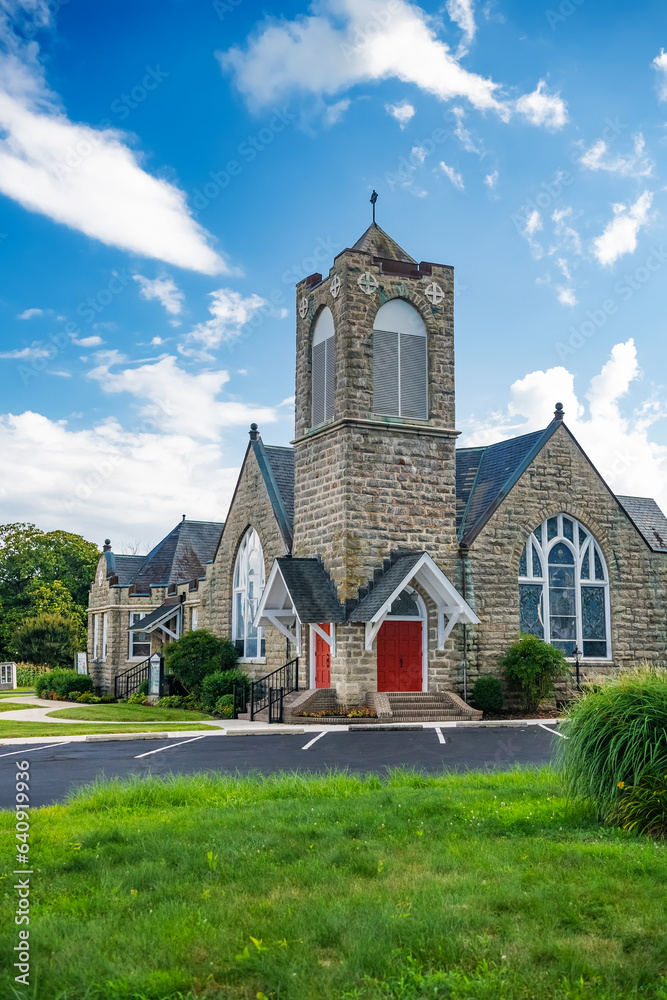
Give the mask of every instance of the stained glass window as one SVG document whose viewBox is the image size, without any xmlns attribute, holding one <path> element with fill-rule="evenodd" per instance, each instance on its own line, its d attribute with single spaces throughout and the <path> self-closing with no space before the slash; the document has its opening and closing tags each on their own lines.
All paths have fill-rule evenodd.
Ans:
<svg viewBox="0 0 667 1000">
<path fill-rule="evenodd" d="M 241 657 L 253 659 L 264 656 L 264 642 L 263 629 L 254 627 L 253 622 L 264 587 L 265 581 L 264 559 L 258 534 L 253 528 L 249 528 L 242 539 L 237 555 L 234 572 L 234 593 L 232 607 L 232 632 L 235 645 Z"/>
<path fill-rule="evenodd" d="M 578 649 L 584 659 L 609 659 L 611 655 L 609 636 L 608 586 L 604 557 L 595 539 L 572 517 L 561 514 L 550 518 L 534 530 L 522 553 L 519 570 L 520 627 L 522 632 L 538 635 L 561 649 L 570 657 Z"/>
</svg>

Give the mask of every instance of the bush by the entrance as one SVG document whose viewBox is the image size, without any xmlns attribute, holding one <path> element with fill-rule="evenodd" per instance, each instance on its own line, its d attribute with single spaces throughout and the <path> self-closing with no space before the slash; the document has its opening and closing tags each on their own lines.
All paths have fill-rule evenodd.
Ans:
<svg viewBox="0 0 667 1000">
<path fill-rule="evenodd" d="M 499 679 L 495 676 L 491 674 L 481 674 L 477 679 L 473 688 L 473 705 L 487 715 L 502 711 L 504 701 L 502 685 Z"/>
<path fill-rule="evenodd" d="M 250 687 L 250 678 L 241 669 L 232 669 L 208 674 L 202 681 L 199 701 L 203 709 L 207 711 L 215 711 L 218 700 L 224 696 L 233 695 L 233 688 L 235 684 L 239 686 L 245 684 L 247 692 Z"/>
<path fill-rule="evenodd" d="M 571 707 L 567 717 L 566 740 L 559 741 L 560 763 L 571 795 L 585 799 L 592 803 L 600 817 L 606 816 L 622 825 L 641 831 L 652 832 L 659 828 L 664 836 L 667 832 L 667 675 L 667 671 L 646 666 L 624 674 L 586 695 Z"/>
<path fill-rule="evenodd" d="M 232 694 L 226 694 L 218 699 L 215 706 L 215 713 L 223 718 L 233 718 L 234 700 Z"/>
<path fill-rule="evenodd" d="M 191 632 L 187 632 L 165 648 L 165 661 L 166 673 L 173 674 L 190 694 L 199 694 L 205 677 L 217 671 L 230 671 L 235 667 L 238 660 L 238 653 L 234 645 L 228 640 L 220 638 L 207 630 L 202 629 Z"/>
<path fill-rule="evenodd" d="M 85 692 L 92 692 L 93 686 L 92 678 L 72 670 L 54 670 L 48 673 L 38 676 L 35 682 L 35 693 L 40 697 L 48 698 L 51 694 L 56 695 L 60 698 L 71 698 L 75 700 L 81 694 Z"/>
<path fill-rule="evenodd" d="M 568 665 L 562 650 L 531 634 L 525 634 L 512 644 L 498 663 L 511 688 L 520 695 L 524 709 L 528 712 L 536 711 L 540 701 L 555 694 L 554 682 L 568 675 Z"/>
</svg>

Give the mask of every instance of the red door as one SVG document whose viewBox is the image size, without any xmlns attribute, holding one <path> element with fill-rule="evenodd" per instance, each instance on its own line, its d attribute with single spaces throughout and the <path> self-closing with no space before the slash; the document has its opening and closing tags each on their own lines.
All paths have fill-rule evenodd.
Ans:
<svg viewBox="0 0 667 1000">
<path fill-rule="evenodd" d="M 378 692 L 422 691 L 422 621 L 390 621 L 383 622 L 377 637 L 377 654 Z"/>
<path fill-rule="evenodd" d="M 330 662 L 330 653 L 331 649 L 329 645 L 319 634 L 315 633 L 315 672 L 316 688 L 331 688 Z M 330 636 L 330 626 L 328 623 L 318 626 Z"/>
</svg>

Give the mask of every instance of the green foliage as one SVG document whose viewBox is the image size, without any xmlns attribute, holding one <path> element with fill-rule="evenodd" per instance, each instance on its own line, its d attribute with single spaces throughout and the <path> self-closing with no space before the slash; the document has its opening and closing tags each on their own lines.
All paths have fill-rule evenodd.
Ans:
<svg viewBox="0 0 667 1000">
<path fill-rule="evenodd" d="M 622 782 L 619 783 L 619 795 L 608 816 L 609 820 L 616 823 L 626 830 L 659 838 L 667 838 L 667 774 L 659 776 L 652 774 L 645 774 L 633 785 L 626 785 Z"/>
<path fill-rule="evenodd" d="M 165 652 L 166 672 L 173 673 L 188 692 L 198 694 L 206 676 L 217 671 L 228 671 L 234 668 L 238 660 L 238 654 L 233 644 L 227 640 L 219 638 L 207 630 L 202 629 L 184 633 L 180 638 L 166 647 Z"/>
<path fill-rule="evenodd" d="M 34 664 L 26 662 L 17 662 L 17 688 L 33 686 L 39 676 L 52 669 L 46 664 Z"/>
<path fill-rule="evenodd" d="M 86 691 L 76 698 L 77 703 L 90 704 L 102 704 L 102 697 L 96 696 L 90 692 Z"/>
<path fill-rule="evenodd" d="M 215 704 L 215 714 L 221 717 L 230 719 L 233 718 L 233 704 L 234 700 L 232 694 L 227 694 L 220 697 Z"/>
<path fill-rule="evenodd" d="M 25 619 L 16 630 L 10 642 L 10 650 L 13 655 L 22 660 L 44 663 L 53 668 L 64 668 L 71 664 L 75 654 L 80 648 L 80 629 L 76 622 L 57 613 L 44 612 L 33 617 Z"/>
<path fill-rule="evenodd" d="M 12 638 L 23 620 L 45 611 L 61 613 L 85 628 L 88 591 L 96 570 L 99 554 L 96 546 L 77 535 L 62 531 L 42 532 L 32 524 L 14 523 L 0 526 L 0 605 L 2 612 L 0 619 L 0 656 L 5 656 L 10 648 Z"/>
<path fill-rule="evenodd" d="M 138 693 L 144 696 L 147 696 L 149 692 L 149 679 L 144 679 L 139 686 Z"/>
<path fill-rule="evenodd" d="M 475 682 L 472 695 L 473 699 L 473 703 L 476 708 L 486 714 L 495 714 L 501 712 L 503 708 L 504 700 L 502 684 L 498 677 L 494 675 L 486 673 L 487 674 L 480 674 Z"/>
<path fill-rule="evenodd" d="M 75 700 L 78 695 L 87 692 L 92 692 L 93 686 L 92 678 L 86 675 L 79 674 L 78 671 L 55 669 L 48 673 L 40 675 L 35 682 L 35 688 L 37 696 L 48 698 L 52 693 L 62 698 L 71 698 Z"/>
<path fill-rule="evenodd" d="M 559 741 L 560 763 L 570 795 L 589 800 L 602 818 L 619 805 L 619 787 L 631 786 L 637 790 L 630 798 L 635 802 L 646 798 L 645 792 L 654 776 L 667 774 L 667 671 L 646 666 L 622 674 L 599 689 L 584 696 L 570 707 L 565 731 L 569 739 Z M 650 782 L 646 787 L 642 783 L 645 779 Z"/>
<path fill-rule="evenodd" d="M 245 684 L 247 692 L 250 688 L 250 678 L 241 669 L 229 669 L 222 671 L 216 671 L 205 676 L 201 684 L 200 703 L 204 710 L 213 711 L 219 699 L 225 695 L 233 695 L 233 686 Z"/>
<path fill-rule="evenodd" d="M 179 695 L 175 695 L 171 696 L 166 696 L 159 699 L 157 703 L 157 708 L 174 708 L 179 709 L 184 706 L 185 698 Z"/>
<path fill-rule="evenodd" d="M 142 693 L 141 691 L 137 691 L 131 695 L 126 699 L 126 703 L 134 705 L 137 704 L 144 704 L 146 699 L 147 693 Z"/>
<path fill-rule="evenodd" d="M 532 712 L 536 710 L 540 701 L 554 694 L 554 681 L 568 675 L 568 665 L 562 650 L 545 642 L 534 635 L 525 634 L 512 644 L 498 663 L 512 689 L 520 694 L 525 711 Z"/>
</svg>

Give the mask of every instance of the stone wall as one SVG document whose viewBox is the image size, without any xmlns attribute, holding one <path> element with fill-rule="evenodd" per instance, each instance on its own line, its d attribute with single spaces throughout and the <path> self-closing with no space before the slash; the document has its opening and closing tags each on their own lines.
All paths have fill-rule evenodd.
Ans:
<svg viewBox="0 0 667 1000">
<path fill-rule="evenodd" d="M 533 529 L 555 514 L 566 513 L 579 520 L 598 542 L 606 561 L 610 579 L 612 664 L 594 660 L 581 664 L 584 677 L 607 676 L 617 668 L 627 668 L 642 660 L 667 659 L 667 555 L 652 552 L 563 424 L 560 426 L 473 542 L 469 551 L 468 599 L 483 623 L 468 630 L 471 644 L 469 692 L 479 672 L 496 672 L 498 660 L 519 633 L 519 560 L 524 545 Z M 464 658 L 459 630 L 459 659 Z"/>
</svg>

